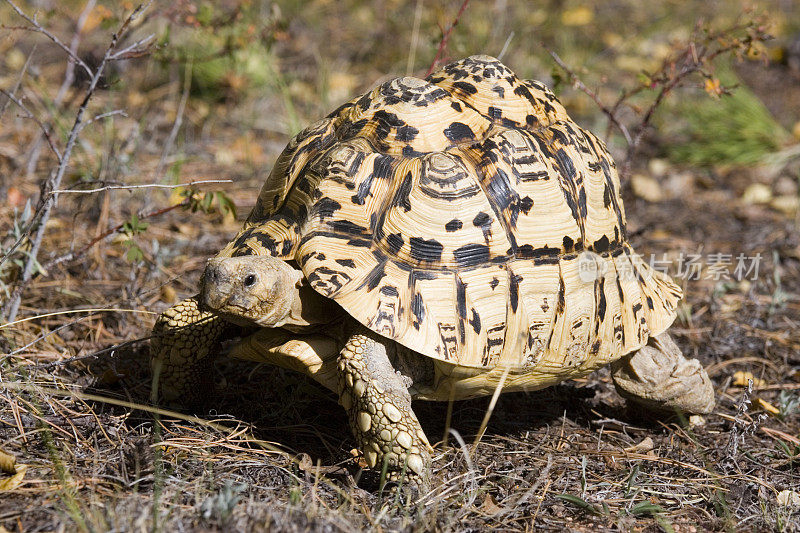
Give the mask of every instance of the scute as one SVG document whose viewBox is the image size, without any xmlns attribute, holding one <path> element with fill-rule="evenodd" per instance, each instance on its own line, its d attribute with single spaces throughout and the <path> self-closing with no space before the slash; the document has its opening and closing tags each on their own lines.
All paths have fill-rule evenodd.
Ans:
<svg viewBox="0 0 800 533">
<path fill-rule="evenodd" d="M 654 271 L 635 254 L 626 241 L 625 218 L 615 164 L 601 141 L 572 122 L 553 94 L 541 83 L 521 80 L 495 58 L 475 56 L 447 66 L 423 80 L 409 77 L 394 79 L 349 102 L 298 135 L 279 158 L 243 231 L 221 254 L 269 254 L 298 262 L 310 284 L 372 330 L 438 361 L 440 367 L 487 369 L 509 366 L 514 369 L 516 381 L 540 387 L 589 372 L 647 343 L 648 336 L 663 332 L 673 320 L 681 291 L 667 276 Z M 256 231 L 254 224 L 266 224 L 266 231 Z"/>
</svg>

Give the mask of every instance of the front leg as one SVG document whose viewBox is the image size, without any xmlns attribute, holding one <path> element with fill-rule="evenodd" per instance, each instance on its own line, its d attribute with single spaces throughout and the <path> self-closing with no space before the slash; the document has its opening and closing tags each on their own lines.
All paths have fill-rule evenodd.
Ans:
<svg viewBox="0 0 800 533">
<path fill-rule="evenodd" d="M 154 379 L 153 400 L 159 397 L 167 402 L 187 406 L 200 404 L 206 398 L 212 387 L 211 370 L 211 352 L 218 342 L 228 324 L 217 315 L 199 309 L 197 297 L 192 297 L 179 302 L 162 313 L 157 319 L 153 329 L 150 346 L 150 364 Z"/>
<path fill-rule="evenodd" d="M 430 445 L 411 407 L 411 397 L 408 390 L 409 385 L 390 363 L 384 343 L 391 342 L 363 328 L 359 328 L 356 333 L 350 336 L 338 359 L 338 386 L 341 405 L 347 410 L 352 430 L 370 468 L 387 469 L 387 481 L 402 484 L 423 492 L 428 490 L 430 477 Z"/>
</svg>

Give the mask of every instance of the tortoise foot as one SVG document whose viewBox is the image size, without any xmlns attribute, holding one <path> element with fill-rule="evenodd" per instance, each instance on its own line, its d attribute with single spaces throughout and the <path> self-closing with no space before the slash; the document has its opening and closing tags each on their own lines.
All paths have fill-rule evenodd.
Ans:
<svg viewBox="0 0 800 533">
<path fill-rule="evenodd" d="M 385 347 L 377 335 L 364 331 L 350 337 L 338 358 L 340 404 L 347 410 L 352 430 L 369 467 L 386 472 L 381 485 L 387 484 L 418 492 L 426 492 L 430 485 L 430 446 L 416 416 L 411 408 L 411 397 L 408 391 L 408 385 L 400 374 L 395 371 L 388 358 Z"/>
<path fill-rule="evenodd" d="M 664 412 L 673 412 L 677 410 L 692 414 L 706 414 L 711 412 L 715 404 L 713 387 L 707 373 L 698 360 L 685 358 L 669 334 L 663 333 L 650 339 L 647 345 L 613 363 L 611 367 L 613 381 L 619 393 L 628 400 L 641 405 L 647 409 Z"/>
</svg>

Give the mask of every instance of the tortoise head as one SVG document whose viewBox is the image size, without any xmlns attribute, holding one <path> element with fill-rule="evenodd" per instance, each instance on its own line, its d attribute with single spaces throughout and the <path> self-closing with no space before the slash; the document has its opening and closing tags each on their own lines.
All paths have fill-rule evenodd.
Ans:
<svg viewBox="0 0 800 533">
<path fill-rule="evenodd" d="M 299 289 L 304 278 L 302 272 L 293 268 L 283 260 L 268 256 L 239 256 L 241 257 L 213 258 L 208 261 L 201 281 L 200 300 L 204 306 L 225 316 L 234 322 L 246 325 L 256 324 L 267 327 L 279 327 L 291 321 L 292 312 L 299 298 Z"/>
</svg>

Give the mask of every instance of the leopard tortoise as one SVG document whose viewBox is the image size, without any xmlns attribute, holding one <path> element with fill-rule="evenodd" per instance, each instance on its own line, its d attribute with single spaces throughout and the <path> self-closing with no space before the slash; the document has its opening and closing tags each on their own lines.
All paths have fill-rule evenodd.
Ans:
<svg viewBox="0 0 800 533">
<path fill-rule="evenodd" d="M 614 383 L 623 395 L 654 410 L 711 411 L 714 399 L 710 380 L 697 360 L 687 360 L 665 331 L 674 320 L 681 289 L 667 276 L 652 269 L 634 253 L 628 241 L 618 175 L 609 152 L 598 138 L 574 123 L 551 91 L 539 82 L 522 80 L 492 56 L 474 56 L 449 65 L 424 79 L 405 77 L 392 80 L 347 103 L 298 134 L 279 156 L 241 232 L 206 266 L 199 295 L 180 302 L 160 315 L 153 330 L 152 361 L 164 399 L 185 403 L 199 400 L 208 384 L 208 363 L 222 338 L 240 335 L 230 355 L 301 371 L 337 394 L 369 467 L 387 468 L 390 481 L 404 476 L 412 486 L 426 487 L 430 476 L 431 447 L 411 407 L 411 399 L 456 400 L 505 391 L 534 391 L 611 364 Z"/>
</svg>

